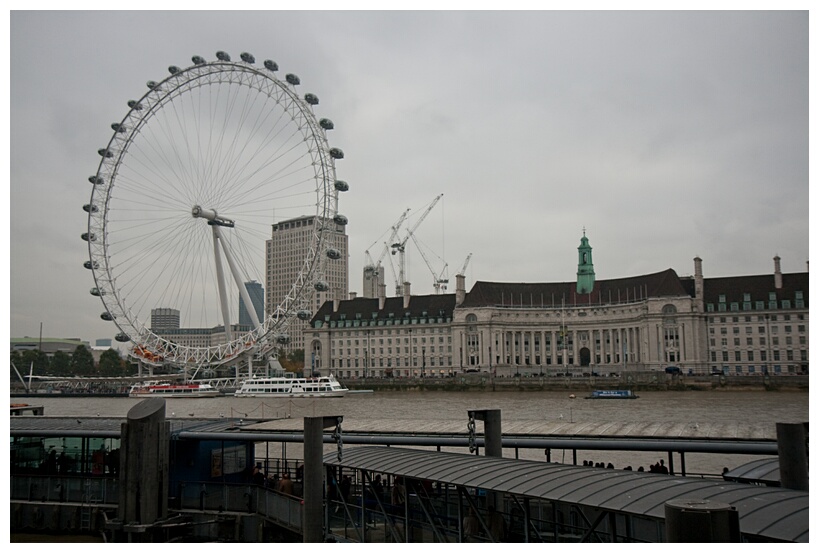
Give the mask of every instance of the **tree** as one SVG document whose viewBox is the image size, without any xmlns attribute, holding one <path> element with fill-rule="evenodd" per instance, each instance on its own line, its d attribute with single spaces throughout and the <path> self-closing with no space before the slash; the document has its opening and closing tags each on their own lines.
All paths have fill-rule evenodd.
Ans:
<svg viewBox="0 0 819 553">
<path fill-rule="evenodd" d="M 288 353 L 281 351 L 279 352 L 278 357 L 279 362 L 284 370 L 298 374 L 302 373 L 304 366 L 304 349 L 298 349 Z"/>
<path fill-rule="evenodd" d="M 288 354 L 288 360 L 292 363 L 296 365 L 304 366 L 305 353 L 304 349 L 295 349 Z"/>
<path fill-rule="evenodd" d="M 10 355 L 11 363 L 20 371 L 22 367 L 22 356 L 20 350 L 12 350 Z"/>
<path fill-rule="evenodd" d="M 91 352 L 83 345 L 78 345 L 71 358 L 70 367 L 70 373 L 75 376 L 93 376 L 95 372 L 94 360 Z"/>
<path fill-rule="evenodd" d="M 98 367 L 98 373 L 102 376 L 121 376 L 125 375 L 125 369 L 124 364 L 119 352 L 112 348 L 110 348 L 101 354 Z"/>
<path fill-rule="evenodd" d="M 22 353 L 20 362 L 22 366 L 16 365 L 21 373 L 28 374 L 33 364 L 33 372 L 35 375 L 42 376 L 49 374 L 49 360 L 46 354 L 43 353 L 38 350 L 27 350 Z"/>
<path fill-rule="evenodd" d="M 70 369 L 71 357 L 62 351 L 56 351 L 51 360 L 51 373 L 56 376 L 67 376 L 71 374 Z"/>
</svg>

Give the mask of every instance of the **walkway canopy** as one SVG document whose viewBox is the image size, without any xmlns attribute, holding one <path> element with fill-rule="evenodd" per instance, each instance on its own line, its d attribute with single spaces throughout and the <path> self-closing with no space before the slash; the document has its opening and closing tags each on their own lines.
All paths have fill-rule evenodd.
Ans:
<svg viewBox="0 0 819 553">
<path fill-rule="evenodd" d="M 387 474 L 469 488 L 476 488 L 528 498 L 557 502 L 657 520 L 665 520 L 665 503 L 674 500 L 704 500 L 732 505 L 739 513 L 741 533 L 750 541 L 809 542 L 809 496 L 808 492 L 723 481 L 681 477 L 652 473 L 598 468 L 525 460 L 392 447 L 345 447 L 341 462 L 335 452 L 324 456 L 324 465 Z"/>
</svg>

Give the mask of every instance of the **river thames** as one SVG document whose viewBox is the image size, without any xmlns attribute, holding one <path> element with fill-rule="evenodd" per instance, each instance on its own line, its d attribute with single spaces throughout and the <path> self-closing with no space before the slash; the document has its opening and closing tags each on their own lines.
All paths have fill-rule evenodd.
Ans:
<svg viewBox="0 0 819 553">
<path fill-rule="evenodd" d="M 637 424 L 656 423 L 660 427 L 683 424 L 692 428 L 714 426 L 733 429 L 732 434 L 741 435 L 744 428 L 753 427 L 756 432 L 775 437 L 775 423 L 800 423 L 809 421 L 809 392 L 724 391 L 643 391 L 636 400 L 584 400 L 584 392 L 574 392 L 576 399 L 569 398 L 571 392 L 521 391 L 486 392 L 402 391 L 348 394 L 345 398 L 299 399 L 222 397 L 194 399 L 166 399 L 166 416 L 170 419 L 197 417 L 222 417 L 254 419 L 290 418 L 294 420 L 309 416 L 343 416 L 345 429 L 360 425 L 377 428 L 381 425 L 407 433 L 415 432 L 418 425 L 434 429 L 439 422 L 442 431 L 451 429 L 454 423 L 462 424 L 466 436 L 467 411 L 474 409 L 500 409 L 504 430 L 516 423 L 543 424 L 545 428 L 554 428 L 558 422 L 563 435 L 582 435 L 585 427 L 607 423 Z M 33 405 L 43 405 L 46 416 L 93 416 L 124 417 L 141 399 L 122 397 L 50 397 L 18 399 Z M 578 451 L 578 464 L 586 460 L 613 464 L 616 468 L 644 466 L 645 470 L 667 454 L 658 452 Z M 746 455 L 708 454 L 687 453 L 685 457 L 687 473 L 719 474 L 723 467 L 734 468 L 759 457 Z M 552 461 L 572 463 L 572 451 L 552 450 Z M 521 458 L 545 460 L 543 450 L 523 450 L 518 453 Z M 297 457 L 300 453 L 300 444 L 288 444 L 287 457 Z M 514 450 L 504 449 L 504 457 L 515 456 Z"/>
</svg>

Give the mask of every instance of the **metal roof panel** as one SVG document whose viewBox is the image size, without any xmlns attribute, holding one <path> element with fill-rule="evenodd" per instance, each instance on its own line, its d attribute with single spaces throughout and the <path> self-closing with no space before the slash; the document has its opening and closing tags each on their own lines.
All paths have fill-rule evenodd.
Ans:
<svg viewBox="0 0 819 553">
<path fill-rule="evenodd" d="M 778 541 L 808 542 L 809 496 L 807 492 L 715 480 L 708 480 L 541 462 L 389 447 L 366 446 L 349 449 L 340 463 L 334 454 L 325 455 L 325 464 L 398 475 L 406 478 L 436 480 L 446 484 L 477 488 L 551 501 L 557 501 L 664 520 L 666 502 L 676 499 L 703 499 L 735 506 L 740 517 L 740 529 L 744 533 Z"/>
</svg>

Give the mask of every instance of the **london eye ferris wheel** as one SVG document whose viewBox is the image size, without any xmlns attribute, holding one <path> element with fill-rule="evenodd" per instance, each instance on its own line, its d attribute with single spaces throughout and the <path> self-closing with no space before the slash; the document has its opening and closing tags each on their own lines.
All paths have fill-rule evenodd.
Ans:
<svg viewBox="0 0 819 553">
<path fill-rule="evenodd" d="M 81 237 L 88 242 L 89 259 L 84 265 L 92 271 L 95 284 L 91 291 L 105 305 L 101 317 L 118 326 L 117 341 L 132 343 L 131 354 L 146 363 L 210 367 L 230 361 L 246 351 L 264 351 L 288 342 L 287 330 L 294 318 L 309 319 L 312 293 L 326 290 L 325 267 L 340 255 L 329 243 L 329 233 L 348 220 L 338 212 L 338 195 L 349 188 L 344 181 L 336 180 L 335 160 L 343 158 L 343 151 L 329 146 L 326 134 L 333 122 L 315 117 L 316 94 L 298 94 L 299 79 L 294 73 L 278 79 L 276 63 L 268 59 L 258 67 L 252 54 L 244 53 L 235 62 L 223 51 L 212 62 L 195 55 L 189 68 L 169 67 L 169 76 L 160 81 L 148 81 L 146 94 L 129 102 L 125 118 L 111 125 L 113 133 L 107 145 L 98 152 L 101 157 L 96 173 L 88 178 L 92 184 L 91 201 L 83 207 L 88 213 L 88 229 Z M 273 222 L 311 215 L 316 216 L 307 230 L 309 247 L 293 268 L 294 279 L 287 295 L 270 299 L 264 318 L 257 317 L 245 285 L 246 281 L 267 282 L 265 244 L 271 237 Z M 179 313 L 179 329 L 152 328 L 151 311 L 164 307 Z M 238 325 L 238 297 L 247 307 L 251 325 Z"/>
</svg>

